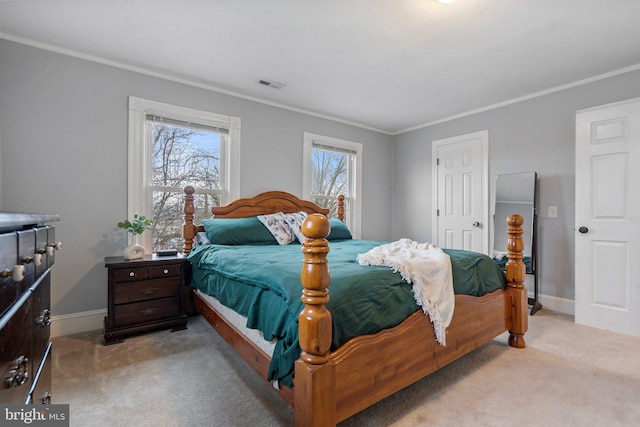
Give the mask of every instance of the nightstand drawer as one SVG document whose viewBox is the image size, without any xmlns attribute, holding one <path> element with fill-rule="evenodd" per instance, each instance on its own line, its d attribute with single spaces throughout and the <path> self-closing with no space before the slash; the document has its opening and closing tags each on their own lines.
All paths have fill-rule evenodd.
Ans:
<svg viewBox="0 0 640 427">
<path fill-rule="evenodd" d="M 181 276 L 181 270 L 182 266 L 179 264 L 170 264 L 172 265 L 156 266 L 149 267 L 148 277 L 151 279 L 157 278 L 168 277 Z"/>
<path fill-rule="evenodd" d="M 117 283 L 113 285 L 114 297 L 114 304 L 120 304 L 175 296 L 179 296 L 181 291 L 181 279 L 179 276 L 166 279 L 159 279 L 135 282 Z"/>
<path fill-rule="evenodd" d="M 180 297 L 168 298 L 129 304 L 118 305 L 114 307 L 115 318 L 114 320 L 114 327 L 121 327 L 139 324 L 167 318 L 176 317 L 181 314 Z"/>
<path fill-rule="evenodd" d="M 115 282 L 124 282 L 129 281 L 144 280 L 148 278 L 148 267 L 130 267 L 132 268 L 118 269 L 113 269 L 113 277 Z"/>
</svg>

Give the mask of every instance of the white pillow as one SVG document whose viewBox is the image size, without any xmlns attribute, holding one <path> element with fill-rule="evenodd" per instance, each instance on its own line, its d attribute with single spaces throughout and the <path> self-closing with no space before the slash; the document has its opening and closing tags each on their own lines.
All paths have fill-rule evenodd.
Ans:
<svg viewBox="0 0 640 427">
<path fill-rule="evenodd" d="M 260 222 L 262 222 L 275 238 L 280 245 L 287 245 L 295 240 L 295 237 L 290 227 L 285 218 L 285 214 L 279 212 L 274 214 L 262 215 L 258 215 L 257 217 Z"/>
<path fill-rule="evenodd" d="M 301 231 L 301 226 L 307 215 L 307 212 L 301 211 L 296 213 L 284 214 L 285 220 L 290 227 L 293 233 L 297 239 L 301 244 L 306 240 L 306 238 Z"/>
</svg>

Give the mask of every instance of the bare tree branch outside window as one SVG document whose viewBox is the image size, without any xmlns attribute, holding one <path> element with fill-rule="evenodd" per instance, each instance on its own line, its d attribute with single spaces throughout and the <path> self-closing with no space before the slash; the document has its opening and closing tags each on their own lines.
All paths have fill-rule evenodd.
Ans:
<svg viewBox="0 0 640 427">
<path fill-rule="evenodd" d="M 332 217 L 337 215 L 337 196 L 341 194 L 348 198 L 350 188 L 349 177 L 350 155 L 343 153 L 314 148 L 312 151 L 312 162 L 313 166 L 312 175 L 312 184 L 311 193 L 315 196 L 313 201 L 321 207 L 330 209 L 329 216 Z M 344 209 L 348 214 L 348 202 Z M 316 197 L 321 195 L 330 197 Z"/>
<path fill-rule="evenodd" d="M 228 137 L 215 131 L 209 132 L 202 130 L 154 122 L 152 127 L 154 154 L 152 184 L 154 188 L 153 195 L 153 250 L 164 248 L 179 248 L 182 244 L 183 188 L 189 184 L 198 189 L 220 189 L 220 139 Z M 211 194 L 200 194 L 200 206 L 204 212 L 210 212 L 210 206 L 219 205 L 219 196 Z M 210 214 L 202 215 L 210 218 Z"/>
</svg>

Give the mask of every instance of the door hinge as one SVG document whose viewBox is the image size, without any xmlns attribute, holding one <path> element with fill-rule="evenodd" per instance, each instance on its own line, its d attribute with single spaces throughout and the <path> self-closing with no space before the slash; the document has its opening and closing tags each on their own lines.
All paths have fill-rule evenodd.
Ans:
<svg viewBox="0 0 640 427">
<path fill-rule="evenodd" d="M 437 158 L 436 161 L 436 165 L 439 166 L 439 158 Z"/>
<path fill-rule="evenodd" d="M 437 209 L 437 216 L 439 216 L 439 209 Z"/>
</svg>

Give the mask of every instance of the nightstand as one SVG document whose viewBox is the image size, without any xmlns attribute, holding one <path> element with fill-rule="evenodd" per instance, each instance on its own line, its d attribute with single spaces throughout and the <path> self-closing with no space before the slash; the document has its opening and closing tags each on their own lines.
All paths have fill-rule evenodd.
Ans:
<svg viewBox="0 0 640 427">
<path fill-rule="evenodd" d="M 135 260 L 126 260 L 122 257 L 105 257 L 105 265 L 108 270 L 108 312 L 104 322 L 104 336 L 105 344 L 113 344 L 121 341 L 122 337 L 152 330 L 172 327 L 172 331 L 186 329 L 187 319 L 184 308 L 184 291 L 187 261 L 180 253 L 178 256 L 160 257 L 153 255 L 145 255 L 143 259 Z"/>
</svg>

